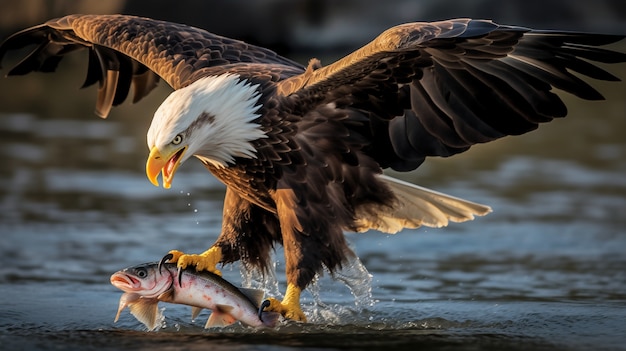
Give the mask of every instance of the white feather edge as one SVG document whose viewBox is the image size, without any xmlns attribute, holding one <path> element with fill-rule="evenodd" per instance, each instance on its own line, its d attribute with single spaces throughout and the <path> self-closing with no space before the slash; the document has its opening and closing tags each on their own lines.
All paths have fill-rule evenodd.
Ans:
<svg viewBox="0 0 626 351">
<path fill-rule="evenodd" d="M 379 175 L 380 180 L 394 193 L 396 200 L 393 206 L 363 206 L 356 209 L 356 225 L 359 232 L 373 229 L 388 233 L 396 233 L 405 228 L 416 228 L 421 226 L 436 227 L 443 227 L 448 225 L 450 221 L 455 222 L 461 222 L 473 220 L 475 216 L 483 216 L 493 211 L 489 206 L 473 202 L 439 192 L 384 175 Z"/>
</svg>

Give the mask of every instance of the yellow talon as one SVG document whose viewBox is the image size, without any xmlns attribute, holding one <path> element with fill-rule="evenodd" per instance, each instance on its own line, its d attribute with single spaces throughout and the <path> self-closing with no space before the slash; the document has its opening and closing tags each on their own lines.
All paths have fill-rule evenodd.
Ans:
<svg viewBox="0 0 626 351">
<path fill-rule="evenodd" d="M 221 261 L 222 257 L 221 248 L 214 246 L 201 254 L 184 254 L 183 252 L 176 250 L 172 250 L 168 253 L 172 255 L 172 257 L 168 262 L 176 263 L 179 268 L 184 269 L 188 267 L 195 267 L 196 270 L 201 271 L 207 271 L 221 276 L 221 272 L 215 266 Z"/>
<path fill-rule="evenodd" d="M 306 322 L 306 317 L 303 312 L 300 305 L 300 296 L 301 290 L 294 285 L 290 284 L 289 283 L 283 301 L 281 302 L 273 298 L 269 298 L 270 304 L 265 310 L 270 311 L 281 313 L 285 318 L 293 320 L 302 322 Z"/>
<path fill-rule="evenodd" d="M 176 250 L 172 250 L 168 252 L 169 255 L 173 255 L 172 256 L 168 261 L 170 263 L 176 263 L 178 262 L 180 257 L 184 255 L 184 253 L 180 251 Z"/>
</svg>

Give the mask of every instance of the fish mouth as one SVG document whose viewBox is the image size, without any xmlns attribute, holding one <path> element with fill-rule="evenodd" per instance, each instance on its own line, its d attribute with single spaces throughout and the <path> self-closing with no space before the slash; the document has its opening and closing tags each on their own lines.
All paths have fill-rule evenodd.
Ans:
<svg viewBox="0 0 626 351">
<path fill-rule="evenodd" d="M 123 291 L 134 291 L 141 287 L 141 284 L 139 280 L 133 277 L 123 273 L 118 272 L 112 275 L 110 279 L 111 284 Z"/>
</svg>

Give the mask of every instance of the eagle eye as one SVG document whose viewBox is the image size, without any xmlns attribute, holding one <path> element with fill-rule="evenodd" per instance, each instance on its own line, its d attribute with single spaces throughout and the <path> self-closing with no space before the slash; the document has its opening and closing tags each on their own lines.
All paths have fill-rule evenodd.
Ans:
<svg viewBox="0 0 626 351">
<path fill-rule="evenodd" d="M 179 134 L 175 136 L 171 143 L 174 145 L 179 145 L 183 140 L 183 135 L 181 134 Z"/>
</svg>

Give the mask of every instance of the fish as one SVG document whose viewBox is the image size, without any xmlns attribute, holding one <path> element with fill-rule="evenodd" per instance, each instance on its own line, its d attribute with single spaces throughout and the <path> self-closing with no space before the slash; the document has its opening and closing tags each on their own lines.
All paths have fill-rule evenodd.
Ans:
<svg viewBox="0 0 626 351">
<path fill-rule="evenodd" d="M 110 278 L 110 283 L 124 292 L 119 301 L 119 307 L 114 322 L 118 320 L 123 309 L 128 307 L 131 314 L 151 331 L 155 330 L 158 326 L 162 316 L 158 308 L 158 302 L 181 304 L 192 306 L 192 321 L 196 318 L 203 309 L 210 309 L 212 312 L 206 323 L 204 328 L 221 327 L 229 325 L 239 321 L 246 325 L 254 327 L 275 327 L 279 321 L 280 313 L 263 311 L 269 304 L 268 300 L 263 301 L 264 291 L 255 289 L 238 288 L 218 275 L 207 271 L 198 272 L 194 268 L 180 269 L 174 263 L 164 263 L 169 260 L 168 254 L 159 262 L 145 263 L 123 269 L 113 274 Z"/>
</svg>

